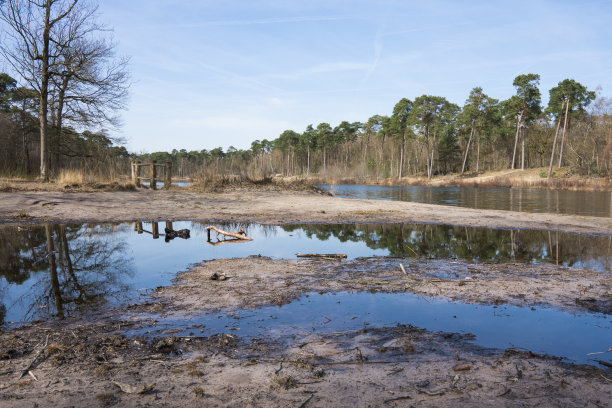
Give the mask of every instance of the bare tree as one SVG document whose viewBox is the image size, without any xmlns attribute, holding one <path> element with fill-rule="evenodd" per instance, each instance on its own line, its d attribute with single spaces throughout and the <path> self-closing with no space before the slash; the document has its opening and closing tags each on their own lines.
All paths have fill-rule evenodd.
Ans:
<svg viewBox="0 0 612 408">
<path fill-rule="evenodd" d="M 114 51 L 116 44 L 111 40 L 100 35 L 111 31 L 97 23 L 95 18 L 97 7 L 86 5 L 75 10 L 63 23 L 64 27 L 60 32 L 66 37 L 62 42 L 68 45 L 60 54 L 57 74 L 53 79 L 53 89 L 52 119 L 56 137 L 58 161 L 63 140 L 62 131 L 64 124 L 71 124 L 77 126 L 111 126 L 116 127 L 121 123 L 115 113 L 125 107 L 129 87 L 128 58 L 117 58 Z"/>
<path fill-rule="evenodd" d="M 63 46 L 55 34 L 54 29 L 57 24 L 72 12 L 78 0 L 5 0 L 0 11 L 0 19 L 4 21 L 10 29 L 5 33 L 9 41 L 2 41 L 0 48 L 0 53 L 27 82 L 30 86 L 38 91 L 40 96 L 40 110 L 39 115 L 40 125 L 41 155 L 40 176 L 42 180 L 48 181 L 49 177 L 48 168 L 48 101 L 49 83 L 56 65 L 57 53 Z"/>
<path fill-rule="evenodd" d="M 110 31 L 96 23 L 95 17 L 97 8 L 84 0 L 0 0 L 0 19 L 6 23 L 5 38 L 0 45 L 0 53 L 22 77 L 40 96 L 39 118 L 40 122 L 41 155 L 40 178 L 46 182 L 49 178 L 49 108 L 53 112 L 53 126 L 61 132 L 64 119 L 72 123 L 84 125 L 118 124 L 117 118 L 112 113 L 124 107 L 128 86 L 127 59 L 114 59 L 114 43 L 103 38 L 102 34 Z"/>
</svg>

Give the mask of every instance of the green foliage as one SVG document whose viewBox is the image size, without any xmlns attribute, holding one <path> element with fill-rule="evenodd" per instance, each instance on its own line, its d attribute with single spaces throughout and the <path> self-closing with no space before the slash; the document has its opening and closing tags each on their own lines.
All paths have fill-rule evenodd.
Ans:
<svg viewBox="0 0 612 408">
<path fill-rule="evenodd" d="M 522 111 L 523 119 L 527 124 L 535 119 L 541 114 L 541 95 L 538 87 L 540 79 L 539 74 L 527 74 L 519 75 L 514 79 L 513 84 L 516 89 L 516 97 L 513 101 L 515 110 L 517 108 L 517 114 Z"/>
<path fill-rule="evenodd" d="M 396 137 L 401 138 L 406 137 L 409 127 L 412 123 L 413 115 L 412 117 L 413 104 L 410 100 L 406 98 L 402 98 L 394 107 L 390 122 L 387 125 L 389 129 Z"/>
<path fill-rule="evenodd" d="M 442 166 L 442 173 L 455 172 L 461 169 L 461 148 L 458 146 L 456 134 L 452 128 L 447 128 L 440 141 L 439 148 L 439 159 Z"/>
<path fill-rule="evenodd" d="M 0 112 L 8 112 L 10 108 L 10 103 L 12 99 L 12 91 L 16 88 L 17 84 L 16 80 L 11 77 L 5 73 L 0 73 Z"/>
<path fill-rule="evenodd" d="M 569 106 L 568 113 L 576 117 L 580 116 L 585 114 L 585 108 L 595 99 L 596 95 L 594 91 L 588 91 L 586 87 L 572 79 L 565 79 L 559 82 L 557 86 L 550 89 L 549 93 L 550 97 L 546 113 L 552 116 L 556 119 L 566 110 L 562 108 L 563 103 L 569 100 Z"/>
</svg>

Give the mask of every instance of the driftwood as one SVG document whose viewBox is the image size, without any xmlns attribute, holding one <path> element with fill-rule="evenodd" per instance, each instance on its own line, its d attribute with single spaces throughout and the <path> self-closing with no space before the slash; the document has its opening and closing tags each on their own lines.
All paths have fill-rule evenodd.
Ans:
<svg viewBox="0 0 612 408">
<path fill-rule="evenodd" d="M 29 374 L 30 375 L 34 378 L 36 379 L 36 377 L 31 374 L 30 371 L 33 368 L 34 364 L 40 355 L 44 352 L 47 347 L 49 338 L 49 335 L 47 335 L 43 346 L 36 354 L 34 358 L 27 367 L 23 369 L 19 378 L 20 379 Z"/>
<path fill-rule="evenodd" d="M 210 242 L 211 238 L 210 237 L 210 231 L 212 230 L 216 232 L 220 235 L 226 236 L 241 240 L 251 241 L 253 239 L 248 237 L 247 237 L 243 229 L 241 227 L 241 230 L 237 233 L 233 233 L 221 230 L 216 227 L 212 226 L 211 226 L 206 227 L 206 228 L 208 235 L 208 241 Z"/>
<path fill-rule="evenodd" d="M 295 255 L 299 258 L 312 258 L 331 259 L 343 259 L 347 258 L 347 254 L 324 254 L 308 253 L 306 254 L 297 254 Z"/>
</svg>

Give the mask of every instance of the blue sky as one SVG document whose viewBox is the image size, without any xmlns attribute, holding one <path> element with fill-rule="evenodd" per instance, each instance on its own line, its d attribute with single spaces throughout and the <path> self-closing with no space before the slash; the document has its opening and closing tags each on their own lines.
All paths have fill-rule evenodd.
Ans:
<svg viewBox="0 0 612 408">
<path fill-rule="evenodd" d="M 100 20 L 114 28 L 119 53 L 131 56 L 132 85 L 129 108 L 123 115 L 124 125 L 119 134 L 127 139 L 128 150 L 139 152 L 178 149 L 197 150 L 224 147 L 248 148 L 254 139 L 275 139 L 285 128 L 301 132 L 310 123 L 328 122 L 333 126 L 343 120 L 364 121 L 374 114 L 390 114 L 395 103 L 404 96 L 411 99 L 423 94 L 440 95 L 461 106 L 473 87 L 480 86 L 492 97 L 505 100 L 515 92 L 511 82 L 517 74 L 533 72 L 540 74 L 543 97 L 547 101 L 548 89 L 564 78 L 573 78 L 592 89 L 601 86 L 603 95 L 612 95 L 612 1 L 441 1 L 287 1 L 105 0 L 100 2 Z"/>
</svg>

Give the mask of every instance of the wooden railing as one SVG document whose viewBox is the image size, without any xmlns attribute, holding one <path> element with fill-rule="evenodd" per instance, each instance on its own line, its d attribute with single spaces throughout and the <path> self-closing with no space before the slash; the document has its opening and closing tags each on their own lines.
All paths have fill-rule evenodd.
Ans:
<svg viewBox="0 0 612 408">
<path fill-rule="evenodd" d="M 157 189 L 156 182 L 163 179 L 165 189 L 169 189 L 172 183 L 172 163 L 168 162 L 162 164 L 158 164 L 154 162 L 146 164 L 138 162 L 131 162 L 131 171 L 132 181 L 137 187 L 141 187 L 141 181 L 146 180 L 150 181 L 150 187 L 153 191 Z M 149 176 L 141 176 L 143 167 L 145 172 L 148 170 Z"/>
</svg>

